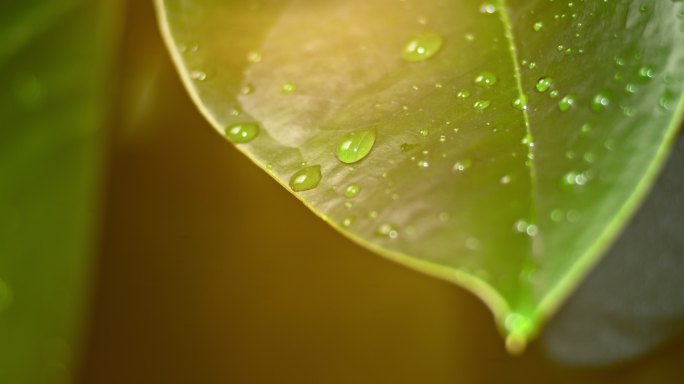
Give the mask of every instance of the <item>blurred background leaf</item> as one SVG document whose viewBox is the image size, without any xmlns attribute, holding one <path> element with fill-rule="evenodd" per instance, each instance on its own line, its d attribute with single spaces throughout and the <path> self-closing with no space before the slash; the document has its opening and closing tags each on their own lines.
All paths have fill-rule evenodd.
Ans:
<svg viewBox="0 0 684 384">
<path fill-rule="evenodd" d="M 117 44 L 120 1 L 34 0 L 4 2 L 0 14 L 0 83 L 4 84 L 0 97 L 0 383 L 52 383 L 70 381 L 72 358 L 82 348 L 77 336 L 84 327 L 84 305 L 88 297 L 88 279 L 94 243 L 99 227 L 99 206 L 108 113 L 107 105 L 112 95 L 112 65 Z"/>
</svg>

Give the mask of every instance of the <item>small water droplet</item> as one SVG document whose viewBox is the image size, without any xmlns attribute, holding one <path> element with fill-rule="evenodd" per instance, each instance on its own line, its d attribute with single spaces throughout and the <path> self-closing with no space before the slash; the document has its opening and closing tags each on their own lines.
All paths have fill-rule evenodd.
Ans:
<svg viewBox="0 0 684 384">
<path fill-rule="evenodd" d="M 397 230 L 393 225 L 389 224 L 383 224 L 377 229 L 376 233 L 379 235 L 386 237 L 390 239 L 395 239 L 397 238 L 399 234 Z"/>
<path fill-rule="evenodd" d="M 549 97 L 552 99 L 556 98 L 559 94 L 559 91 L 554 89 L 549 92 Z"/>
<path fill-rule="evenodd" d="M 194 70 L 196 71 L 191 71 L 190 74 L 191 79 L 199 81 L 203 81 L 206 80 L 207 76 L 205 72 Z"/>
<path fill-rule="evenodd" d="M 357 196 L 361 190 L 360 186 L 357 184 L 350 184 L 345 188 L 344 195 L 347 198 L 353 198 Z"/>
<path fill-rule="evenodd" d="M 290 187 L 293 191 L 298 192 L 310 190 L 316 188 L 320 182 L 322 178 L 321 169 L 320 165 L 315 165 L 303 168 L 293 174 L 290 179 L 289 184 Z"/>
<path fill-rule="evenodd" d="M 565 96 L 559 101 L 558 106 L 561 111 L 566 111 L 573 107 L 575 104 L 576 100 L 576 96 L 574 94 L 570 94 Z"/>
<path fill-rule="evenodd" d="M 516 98 L 512 103 L 513 107 L 521 111 L 529 109 L 528 108 L 528 98 L 525 94 L 521 94 L 520 97 Z"/>
<path fill-rule="evenodd" d="M 464 34 L 466 35 L 464 36 L 467 41 L 474 41 L 475 39 L 475 35 L 471 33 L 466 33 L 468 34 Z"/>
<path fill-rule="evenodd" d="M 543 23 L 539 21 L 533 24 L 533 30 L 536 31 L 540 31 L 543 27 Z"/>
<path fill-rule="evenodd" d="M 457 94 L 457 97 L 461 99 L 465 99 L 470 97 L 471 94 L 469 90 L 463 89 L 464 90 L 460 90 Z"/>
<path fill-rule="evenodd" d="M 354 222 L 356 217 L 350 216 L 343 219 L 342 224 L 345 227 L 350 227 Z"/>
<path fill-rule="evenodd" d="M 419 168 L 424 169 L 430 168 L 429 167 L 430 165 L 428 161 L 426 160 L 419 160 L 417 164 Z"/>
<path fill-rule="evenodd" d="M 479 111 L 483 111 L 488 108 L 491 104 L 492 103 L 488 100 L 477 100 L 473 105 L 474 108 Z"/>
<path fill-rule="evenodd" d="M 673 110 L 675 107 L 676 102 L 676 98 L 673 92 L 666 90 L 661 96 L 658 101 L 660 108 L 664 110 L 669 111 Z"/>
<path fill-rule="evenodd" d="M 555 222 L 559 222 L 563 220 L 565 218 L 565 214 L 561 210 L 557 209 L 555 209 L 551 211 L 550 216 L 551 220 Z"/>
<path fill-rule="evenodd" d="M 471 167 L 472 161 L 468 159 L 463 159 L 465 160 L 458 161 L 453 165 L 452 171 L 460 173 L 463 172 L 469 168 Z"/>
<path fill-rule="evenodd" d="M 428 33 L 424 34 L 418 35 L 410 39 L 404 46 L 402 50 L 403 59 L 409 62 L 420 62 L 428 59 L 434 56 L 441 48 L 443 43 L 443 39 L 441 35 L 434 33 Z"/>
<path fill-rule="evenodd" d="M 510 183 L 512 180 L 511 176 L 507 175 L 506 175 L 502 177 L 501 176 L 500 183 L 505 185 L 510 184 Z"/>
<path fill-rule="evenodd" d="M 232 142 L 238 144 L 242 144 L 247 143 L 251 141 L 258 136 L 260 129 L 258 123 L 248 122 L 239 123 L 233 124 L 227 127 L 224 133 L 227 138 Z"/>
<path fill-rule="evenodd" d="M 552 86 L 553 85 L 553 81 L 551 78 L 543 77 L 538 80 L 538 81 L 535 87 L 540 92 L 545 92 L 549 90 Z"/>
<path fill-rule="evenodd" d="M 611 101 L 610 96 L 606 91 L 596 94 L 592 100 L 591 106 L 594 111 L 599 112 L 604 110 L 609 106 Z"/>
<path fill-rule="evenodd" d="M 368 155 L 373 147 L 376 137 L 375 129 L 370 128 L 352 132 L 345 135 L 338 142 L 336 153 L 338 159 L 342 162 L 348 164 L 354 163 L 360 161 Z"/>
<path fill-rule="evenodd" d="M 638 77 L 642 82 L 646 82 L 654 78 L 655 76 L 655 70 L 650 66 L 643 66 L 639 68 L 638 73 Z"/>
<path fill-rule="evenodd" d="M 281 90 L 283 94 L 291 94 L 295 92 L 297 88 L 295 84 L 291 82 L 288 82 L 283 85 Z"/>
<path fill-rule="evenodd" d="M 474 80 L 474 84 L 480 87 L 484 88 L 488 88 L 496 84 L 497 82 L 497 76 L 490 72 L 482 72 L 476 76 Z"/>
<path fill-rule="evenodd" d="M 421 129 L 419 132 L 420 136 L 427 137 L 429 134 L 429 130 L 427 129 Z"/>
<path fill-rule="evenodd" d="M 481 3 L 480 9 L 479 7 L 480 13 L 487 14 L 491 14 L 496 13 L 497 9 L 496 5 L 490 2 L 486 2 L 482 4 Z"/>
<path fill-rule="evenodd" d="M 633 94 L 637 92 L 638 88 L 635 84 L 632 83 L 628 83 L 625 87 L 625 91 L 628 93 Z"/>
<path fill-rule="evenodd" d="M 419 146 L 417 145 L 419 144 L 413 144 L 405 143 L 400 145 L 400 150 L 403 152 L 407 152 Z"/>
<path fill-rule="evenodd" d="M 248 62 L 254 64 L 259 63 L 262 61 L 263 57 L 262 53 L 258 51 L 249 51 L 246 56 Z"/>
<path fill-rule="evenodd" d="M 248 95 L 254 92 L 254 86 L 250 83 L 246 83 L 248 84 L 243 85 L 240 91 L 242 95 Z"/>
</svg>

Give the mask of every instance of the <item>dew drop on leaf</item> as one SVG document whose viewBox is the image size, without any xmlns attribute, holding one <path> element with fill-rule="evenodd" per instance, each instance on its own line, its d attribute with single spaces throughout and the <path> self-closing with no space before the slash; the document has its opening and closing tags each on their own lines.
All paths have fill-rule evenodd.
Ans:
<svg viewBox="0 0 684 384">
<path fill-rule="evenodd" d="M 363 129 L 346 134 L 338 142 L 336 153 L 338 159 L 342 162 L 348 164 L 354 163 L 360 161 L 368 155 L 373 147 L 376 137 L 375 129 Z"/>
<path fill-rule="evenodd" d="M 344 196 L 348 198 L 352 198 L 358 195 L 361 189 L 359 185 L 357 184 L 351 184 L 346 187 L 344 192 Z"/>
<path fill-rule="evenodd" d="M 295 84 L 291 82 L 288 82 L 283 85 L 281 90 L 283 94 L 291 94 L 295 92 L 297 88 Z"/>
<path fill-rule="evenodd" d="M 457 97 L 461 99 L 465 99 L 470 97 L 471 94 L 469 90 L 463 89 L 464 90 L 460 90 L 457 94 Z"/>
<path fill-rule="evenodd" d="M 415 36 L 408 41 L 404 46 L 402 50 L 403 59 L 409 62 L 418 62 L 426 60 L 435 55 L 441 48 L 443 43 L 443 39 L 441 35 L 434 33 L 428 33 Z"/>
<path fill-rule="evenodd" d="M 389 224 L 384 224 L 377 228 L 376 234 L 392 239 L 396 239 L 397 238 L 399 234 L 397 230 L 393 225 Z"/>
<path fill-rule="evenodd" d="M 477 100 L 473 105 L 474 108 L 479 111 L 483 111 L 488 108 L 491 104 L 492 103 L 488 100 Z"/>
<path fill-rule="evenodd" d="M 594 111 L 599 112 L 604 110 L 609 106 L 610 102 L 610 97 L 607 92 L 601 92 L 597 94 L 596 94 L 592 100 L 591 106 Z"/>
<path fill-rule="evenodd" d="M 233 124 L 227 127 L 225 131 L 225 136 L 232 142 L 238 144 L 248 143 L 258 136 L 260 129 L 258 124 L 251 122 L 244 122 L 240 123 Z"/>
<path fill-rule="evenodd" d="M 521 111 L 526 110 L 527 110 L 528 106 L 528 99 L 526 95 L 522 94 L 522 95 L 514 100 L 512 104 L 514 108 L 515 108 Z"/>
<path fill-rule="evenodd" d="M 480 87 L 484 88 L 488 88 L 496 84 L 497 80 L 497 76 L 490 72 L 482 72 L 476 76 L 474 80 L 474 84 Z"/>
<path fill-rule="evenodd" d="M 545 77 L 539 79 L 535 87 L 540 92 L 545 92 L 549 90 L 553 84 L 553 80 L 549 78 Z"/>
<path fill-rule="evenodd" d="M 293 191 L 298 192 L 310 190 L 316 188 L 320 182 L 322 178 L 321 169 L 320 165 L 315 165 L 303 168 L 293 174 L 290 179 L 289 184 L 290 187 Z"/>
<path fill-rule="evenodd" d="M 576 100 L 576 96 L 574 94 L 570 94 L 565 96 L 559 101 L 558 106 L 561 111 L 566 111 L 573 107 L 575 104 Z"/>
</svg>

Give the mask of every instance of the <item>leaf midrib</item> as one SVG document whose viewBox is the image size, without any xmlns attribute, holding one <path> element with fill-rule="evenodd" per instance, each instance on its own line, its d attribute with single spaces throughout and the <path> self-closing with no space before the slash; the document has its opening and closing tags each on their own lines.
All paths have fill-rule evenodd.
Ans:
<svg viewBox="0 0 684 384">
<path fill-rule="evenodd" d="M 527 158 L 529 162 L 529 172 L 531 188 L 530 189 L 530 224 L 536 224 L 538 220 L 537 200 L 538 192 L 537 172 L 534 157 L 534 148 L 535 139 L 532 133 L 528 111 L 527 102 L 526 100 L 522 108 L 523 121 L 525 126 L 528 145 L 526 145 L 527 149 Z M 518 98 L 522 101 L 527 99 L 522 86 L 522 74 L 519 63 L 517 49 L 515 43 L 515 37 L 513 32 L 512 23 L 509 17 L 506 0 L 498 0 L 498 10 L 499 18 L 504 28 L 510 54 L 513 65 L 515 79 L 518 92 Z M 530 248 L 529 253 L 533 258 L 535 255 L 535 248 L 530 240 Z"/>
</svg>

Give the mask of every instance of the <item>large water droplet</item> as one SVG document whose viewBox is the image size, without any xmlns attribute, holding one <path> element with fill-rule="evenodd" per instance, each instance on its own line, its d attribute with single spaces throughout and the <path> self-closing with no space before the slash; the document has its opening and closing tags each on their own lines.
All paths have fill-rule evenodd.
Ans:
<svg viewBox="0 0 684 384">
<path fill-rule="evenodd" d="M 424 34 L 418 35 L 410 39 L 404 46 L 402 50 L 403 59 L 409 62 L 418 62 L 426 60 L 432 57 L 439 51 L 443 43 L 443 39 L 441 35 L 434 33 L 428 33 Z"/>
<path fill-rule="evenodd" d="M 251 122 L 244 122 L 240 123 L 233 124 L 227 127 L 225 131 L 225 136 L 232 142 L 237 144 L 241 144 L 246 143 L 251 141 L 258 135 L 260 130 L 258 124 Z"/>
<path fill-rule="evenodd" d="M 310 190 L 316 188 L 320 182 L 322 178 L 321 169 L 320 165 L 315 165 L 303 168 L 293 174 L 290 179 L 289 184 L 290 187 L 293 191 L 298 192 Z"/>
<path fill-rule="evenodd" d="M 487 88 L 492 86 L 496 84 L 497 82 L 497 76 L 490 72 L 482 72 L 476 76 L 474 80 L 474 84 L 480 87 Z"/>
<path fill-rule="evenodd" d="M 336 153 L 337 157 L 341 162 L 349 164 L 357 162 L 361 160 L 369 154 L 375 142 L 376 136 L 375 129 L 364 129 L 346 134 L 339 140 Z"/>
<path fill-rule="evenodd" d="M 540 79 L 539 79 L 535 87 L 540 92 L 545 92 L 549 90 L 552 86 L 554 81 L 550 78 L 544 77 Z"/>
</svg>

